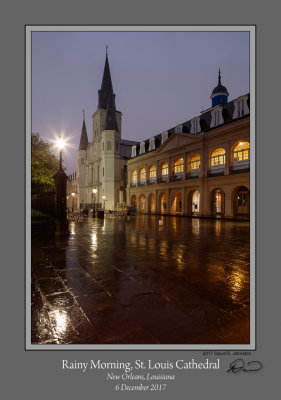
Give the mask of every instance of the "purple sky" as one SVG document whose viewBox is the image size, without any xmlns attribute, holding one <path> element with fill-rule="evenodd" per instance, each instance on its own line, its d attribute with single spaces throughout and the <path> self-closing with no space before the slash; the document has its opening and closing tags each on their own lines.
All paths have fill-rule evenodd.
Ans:
<svg viewBox="0 0 281 400">
<path fill-rule="evenodd" d="M 63 130 L 74 147 L 63 153 L 64 164 L 69 174 L 77 170 L 77 154 L 82 124 L 82 109 L 85 109 L 85 117 L 89 141 L 92 141 L 92 114 L 97 110 L 98 94 L 101 84 L 105 58 L 105 48 L 108 44 L 108 54 L 114 91 L 116 95 L 117 110 L 123 113 L 122 138 L 139 141 L 146 139 L 200 114 L 201 110 L 211 107 L 210 95 L 217 83 L 218 69 L 221 68 L 222 84 L 226 86 L 230 95 L 229 100 L 249 92 L 249 32 L 32 32 L 32 132 L 39 132 L 42 137 L 50 139 Z"/>
</svg>

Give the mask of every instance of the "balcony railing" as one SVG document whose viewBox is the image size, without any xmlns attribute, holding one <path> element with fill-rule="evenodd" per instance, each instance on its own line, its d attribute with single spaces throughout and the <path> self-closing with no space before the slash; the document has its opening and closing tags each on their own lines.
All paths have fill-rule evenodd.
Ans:
<svg viewBox="0 0 281 400">
<path fill-rule="evenodd" d="M 217 165 L 211 166 L 209 170 L 208 171 L 208 176 L 220 176 L 224 175 L 225 164 L 224 166 L 224 164 L 222 165 Z"/>
<path fill-rule="evenodd" d="M 199 177 L 200 169 L 196 170 L 190 170 L 186 175 L 186 179 L 198 178 Z"/>
<path fill-rule="evenodd" d="M 131 182 L 130 187 L 132 188 L 137 186 L 137 182 Z"/>
<path fill-rule="evenodd" d="M 157 183 L 157 181 L 156 177 L 152 178 L 151 178 L 147 180 L 147 185 L 152 185 Z"/>
<path fill-rule="evenodd" d="M 248 160 L 244 161 L 233 162 L 233 163 L 230 167 L 230 174 L 237 174 L 247 172 L 250 170 L 250 161 Z"/>
<path fill-rule="evenodd" d="M 168 176 L 169 175 L 166 175 L 162 176 L 157 179 L 157 183 L 159 184 L 161 183 L 165 183 L 169 181 Z"/>
<path fill-rule="evenodd" d="M 142 180 L 138 182 L 138 186 L 145 186 L 146 185 L 146 181 L 144 180 Z"/>
<path fill-rule="evenodd" d="M 183 173 L 180 173 L 176 174 L 172 174 L 170 177 L 170 181 L 172 182 L 176 181 L 180 181 L 184 179 L 184 175 Z"/>
</svg>

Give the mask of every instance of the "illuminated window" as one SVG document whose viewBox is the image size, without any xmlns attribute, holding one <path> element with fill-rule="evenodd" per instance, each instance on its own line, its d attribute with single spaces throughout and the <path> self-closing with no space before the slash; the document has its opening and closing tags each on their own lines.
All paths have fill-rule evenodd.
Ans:
<svg viewBox="0 0 281 400">
<path fill-rule="evenodd" d="M 140 171 L 140 182 L 144 182 L 146 178 L 146 173 L 145 168 L 142 168 Z"/>
<path fill-rule="evenodd" d="M 225 151 L 223 148 L 219 148 L 215 150 L 214 150 L 211 155 L 210 163 L 211 167 L 224 166 L 225 164 Z"/>
<path fill-rule="evenodd" d="M 190 160 L 190 169 L 191 171 L 195 170 L 199 170 L 200 168 L 200 155 L 198 154 L 194 155 L 193 155 Z"/>
<path fill-rule="evenodd" d="M 162 166 L 161 171 L 161 175 L 164 176 L 168 176 L 168 163 L 163 163 Z"/>
<path fill-rule="evenodd" d="M 177 174 L 182 174 L 184 171 L 184 162 L 183 158 L 179 158 L 181 159 L 176 160 L 174 166 L 174 173 Z"/>
<path fill-rule="evenodd" d="M 156 166 L 151 166 L 149 170 L 149 177 L 150 181 L 152 181 L 156 179 Z"/>
<path fill-rule="evenodd" d="M 250 159 L 250 143 L 248 142 L 240 142 L 235 146 L 233 154 L 233 160 L 234 164 L 236 162 L 246 161 Z"/>
<path fill-rule="evenodd" d="M 137 182 L 137 172 L 135 169 L 133 172 L 132 170 L 131 178 L 131 182 L 132 184 L 136 184 Z"/>
</svg>

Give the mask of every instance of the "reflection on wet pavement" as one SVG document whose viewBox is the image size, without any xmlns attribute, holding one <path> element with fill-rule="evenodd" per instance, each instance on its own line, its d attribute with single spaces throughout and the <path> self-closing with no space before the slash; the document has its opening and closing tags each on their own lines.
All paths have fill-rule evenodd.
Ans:
<svg viewBox="0 0 281 400">
<path fill-rule="evenodd" d="M 89 218 L 81 222 L 70 222 L 69 227 L 69 236 L 43 237 L 32 237 L 32 343 L 105 344 L 171 344 L 249 344 L 249 223 L 202 219 L 173 217 L 162 218 L 163 224 L 159 225 L 157 216 L 140 215 L 123 220 L 112 219 L 98 220 Z"/>
</svg>

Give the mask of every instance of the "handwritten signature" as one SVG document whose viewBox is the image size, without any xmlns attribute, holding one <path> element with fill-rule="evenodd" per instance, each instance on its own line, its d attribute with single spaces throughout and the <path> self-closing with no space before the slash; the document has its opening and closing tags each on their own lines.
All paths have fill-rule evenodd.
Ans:
<svg viewBox="0 0 281 400">
<path fill-rule="evenodd" d="M 228 372 L 237 373 L 241 371 L 244 372 L 256 372 L 262 369 L 262 363 L 259 361 L 250 361 L 246 363 L 245 363 L 243 359 L 237 359 L 230 364 L 230 368 L 226 371 Z"/>
</svg>

